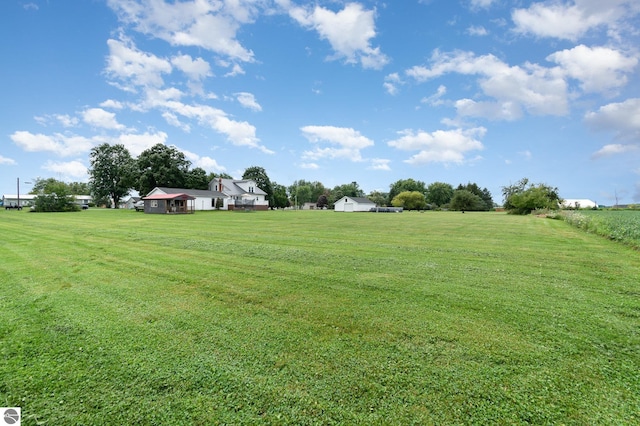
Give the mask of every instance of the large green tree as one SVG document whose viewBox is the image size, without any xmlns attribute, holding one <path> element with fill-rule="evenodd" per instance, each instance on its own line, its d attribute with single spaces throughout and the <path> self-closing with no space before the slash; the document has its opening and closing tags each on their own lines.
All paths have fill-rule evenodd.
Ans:
<svg viewBox="0 0 640 426">
<path fill-rule="evenodd" d="M 452 210 L 467 211 L 480 211 L 487 210 L 485 203 L 479 196 L 468 190 L 464 189 L 458 189 L 454 191 L 454 194 L 450 202 L 450 207 Z"/>
<path fill-rule="evenodd" d="M 411 192 L 416 191 L 425 194 L 426 190 L 425 183 L 421 181 L 415 180 L 411 178 L 406 179 L 401 179 L 395 182 L 390 185 L 390 190 L 388 194 L 388 202 L 390 203 L 396 196 L 402 192 L 408 191 Z"/>
<path fill-rule="evenodd" d="M 112 145 L 105 143 L 93 148 L 90 153 L 89 184 L 94 199 L 98 200 L 107 198 L 111 200 L 115 208 L 118 208 L 120 199 L 127 195 L 134 186 L 134 160 L 124 145 L 120 144 Z"/>
<path fill-rule="evenodd" d="M 274 182 L 272 186 L 273 186 L 273 203 L 272 208 L 285 208 L 290 206 L 289 199 L 287 195 L 287 190 L 285 186 Z"/>
<path fill-rule="evenodd" d="M 360 188 L 358 183 L 354 181 L 348 184 L 344 184 L 335 186 L 331 192 L 330 203 L 331 206 L 338 200 L 345 196 L 354 197 L 364 197 L 365 195 L 364 191 Z"/>
<path fill-rule="evenodd" d="M 246 169 L 243 174 L 242 179 L 249 179 L 255 181 L 257 186 L 261 189 L 267 194 L 265 197 L 268 201 L 270 207 L 274 208 L 273 199 L 273 186 L 264 168 L 257 166 L 253 166 Z"/>
<path fill-rule="evenodd" d="M 395 207 L 402 207 L 407 210 L 420 210 L 426 208 L 426 202 L 424 194 L 418 191 L 405 191 L 395 196 L 391 203 Z"/>
<path fill-rule="evenodd" d="M 384 193 L 379 191 L 371 191 L 367 196 L 367 198 L 373 202 L 378 206 L 386 206 L 388 203 L 388 193 Z"/>
<path fill-rule="evenodd" d="M 492 197 L 490 191 L 486 188 L 481 188 L 475 183 L 468 183 L 465 185 L 460 184 L 455 190 L 466 190 L 478 196 L 482 201 L 483 206 L 477 210 L 491 210 L 494 206 Z"/>
<path fill-rule="evenodd" d="M 427 188 L 426 193 L 426 202 L 439 207 L 450 202 L 453 196 L 454 191 L 452 185 L 442 182 L 435 182 L 430 184 Z"/>
<path fill-rule="evenodd" d="M 513 214 L 528 214 L 537 209 L 550 209 L 554 210 L 559 208 L 559 205 L 562 201 L 557 187 L 552 187 L 545 184 L 531 184 L 527 178 L 523 178 L 515 184 L 502 187 L 502 191 L 504 199 L 504 207 L 507 212 Z"/>
<path fill-rule="evenodd" d="M 185 188 L 191 189 L 206 190 L 209 188 L 209 184 L 210 180 L 205 170 L 199 167 L 197 167 L 187 171 L 185 178 Z"/>
<path fill-rule="evenodd" d="M 323 184 L 317 181 L 313 182 L 304 180 L 296 180 L 287 188 L 294 201 L 298 203 L 298 206 L 308 202 L 312 202 L 316 203 L 321 195 L 325 195 L 328 191 Z"/>
<path fill-rule="evenodd" d="M 34 211 L 39 212 L 62 212 L 79 211 L 80 207 L 77 203 L 69 185 L 64 182 L 51 178 L 47 179 L 36 179 L 34 186 L 31 192 L 37 195 L 34 200 Z"/>
<path fill-rule="evenodd" d="M 134 188 L 143 196 L 149 193 L 153 188 L 158 187 L 184 188 L 190 165 L 190 161 L 186 159 L 185 155 L 175 147 L 158 143 L 140 154 L 136 162 L 136 176 Z"/>
</svg>

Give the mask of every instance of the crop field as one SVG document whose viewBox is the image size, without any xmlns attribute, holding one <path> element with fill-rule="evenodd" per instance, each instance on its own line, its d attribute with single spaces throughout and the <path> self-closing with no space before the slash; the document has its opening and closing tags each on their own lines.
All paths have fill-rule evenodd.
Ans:
<svg viewBox="0 0 640 426">
<path fill-rule="evenodd" d="M 277 211 L 248 213 L 201 212 L 191 215 L 148 215 L 131 211 L 92 209 L 75 213 L 0 212 L 0 406 L 22 408 L 23 425 L 83 424 L 90 425 L 139 424 L 232 425 L 539 424 L 632 425 L 640 422 L 640 254 L 632 247 L 574 228 L 564 221 L 493 213 L 413 212 L 394 214 Z"/>
<path fill-rule="evenodd" d="M 566 212 L 564 215 L 565 220 L 571 224 L 579 228 L 629 245 L 636 248 L 640 249 L 640 211 L 626 210 L 599 210 L 595 211 L 591 210 L 582 210 L 573 212 Z"/>
</svg>

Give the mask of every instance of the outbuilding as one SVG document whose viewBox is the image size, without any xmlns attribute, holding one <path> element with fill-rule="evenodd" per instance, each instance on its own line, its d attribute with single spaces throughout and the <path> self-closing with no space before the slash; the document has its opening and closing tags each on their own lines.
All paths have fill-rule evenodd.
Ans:
<svg viewBox="0 0 640 426">
<path fill-rule="evenodd" d="M 160 193 L 143 197 L 144 203 L 144 212 L 152 214 L 179 214 L 194 213 L 195 209 L 194 201 L 196 198 L 190 195 L 182 193 L 174 194 L 158 194 Z"/>
<path fill-rule="evenodd" d="M 371 209 L 376 207 L 376 203 L 375 203 L 367 198 L 361 197 L 355 197 L 345 196 L 338 200 L 334 204 L 334 210 L 337 212 L 369 212 Z"/>
</svg>

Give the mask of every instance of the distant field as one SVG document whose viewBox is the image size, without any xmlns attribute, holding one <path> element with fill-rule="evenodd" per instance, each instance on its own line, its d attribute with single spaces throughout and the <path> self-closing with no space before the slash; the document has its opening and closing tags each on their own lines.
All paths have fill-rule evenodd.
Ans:
<svg viewBox="0 0 640 426">
<path fill-rule="evenodd" d="M 203 212 L 182 216 L 149 215 L 128 211 L 94 209 L 57 215 L 0 210 L 0 406 L 21 406 L 24 424 L 197 424 L 590 424 L 640 424 L 640 255 L 635 249 L 574 228 L 563 221 L 494 213 L 410 212 L 391 214 L 319 212 Z"/>
<path fill-rule="evenodd" d="M 629 245 L 640 249 L 640 211 L 634 210 L 582 210 L 573 212 L 565 212 L 565 217 L 568 222 L 577 227 L 582 229 Z"/>
</svg>

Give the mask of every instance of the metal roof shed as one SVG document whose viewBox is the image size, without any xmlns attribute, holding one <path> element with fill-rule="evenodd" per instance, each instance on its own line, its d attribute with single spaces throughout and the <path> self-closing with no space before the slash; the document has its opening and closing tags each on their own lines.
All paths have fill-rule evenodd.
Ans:
<svg viewBox="0 0 640 426">
<path fill-rule="evenodd" d="M 144 212 L 152 214 L 181 214 L 194 213 L 195 209 L 195 205 L 194 200 L 197 198 L 190 195 L 182 193 L 176 194 L 154 194 L 143 198 L 144 202 Z"/>
</svg>

